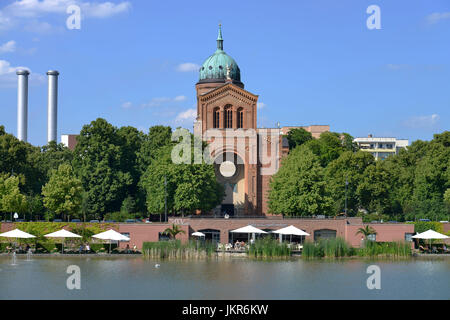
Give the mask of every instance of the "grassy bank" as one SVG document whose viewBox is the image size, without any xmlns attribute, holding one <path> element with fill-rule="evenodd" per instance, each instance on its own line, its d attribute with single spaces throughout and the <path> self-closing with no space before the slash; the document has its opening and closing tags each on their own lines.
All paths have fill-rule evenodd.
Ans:
<svg viewBox="0 0 450 320">
<path fill-rule="evenodd" d="M 367 241 L 364 247 L 360 248 L 352 248 L 343 238 L 337 238 L 333 239 L 323 239 L 315 243 L 308 241 L 304 243 L 303 248 L 302 257 L 307 259 L 318 258 L 330 258 L 351 257 L 356 256 L 363 257 L 398 258 L 411 256 L 412 252 L 410 243 L 404 242 L 391 242 L 379 243 L 372 241 Z"/>
<path fill-rule="evenodd" d="M 178 240 L 172 241 L 148 242 L 144 242 L 142 250 L 143 255 L 148 258 L 169 259 L 191 259 L 206 258 L 211 257 L 215 255 L 216 249 L 216 245 L 208 241 L 204 242 L 190 241 L 186 243 L 182 243 Z"/>
</svg>

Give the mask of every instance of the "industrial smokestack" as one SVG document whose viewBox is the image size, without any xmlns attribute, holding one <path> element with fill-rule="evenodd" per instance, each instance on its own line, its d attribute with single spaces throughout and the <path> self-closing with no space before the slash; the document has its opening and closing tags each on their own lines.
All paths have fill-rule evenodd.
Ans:
<svg viewBox="0 0 450 320">
<path fill-rule="evenodd" d="M 57 142 L 57 100 L 58 82 L 58 78 L 59 72 L 51 70 L 47 72 L 48 78 L 48 126 L 47 135 L 48 137 L 47 142 L 53 141 Z"/>
<path fill-rule="evenodd" d="M 21 141 L 27 142 L 27 130 L 28 108 L 28 78 L 29 74 L 30 74 L 28 70 L 19 70 L 15 73 L 18 75 L 18 103 L 17 134 L 17 138 Z"/>
</svg>

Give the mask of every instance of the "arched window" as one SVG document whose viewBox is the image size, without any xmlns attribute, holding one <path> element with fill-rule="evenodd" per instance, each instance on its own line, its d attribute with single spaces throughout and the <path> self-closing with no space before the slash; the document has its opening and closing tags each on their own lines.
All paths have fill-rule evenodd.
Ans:
<svg viewBox="0 0 450 320">
<path fill-rule="evenodd" d="M 230 106 L 226 106 L 224 110 L 224 127 L 227 128 L 231 128 L 233 127 L 232 118 L 232 107 Z"/>
<path fill-rule="evenodd" d="M 244 113 L 243 108 L 239 108 L 237 111 L 237 128 L 243 128 L 244 120 Z"/>
<path fill-rule="evenodd" d="M 219 128 L 220 126 L 220 112 L 219 108 L 215 108 L 213 112 L 213 128 Z"/>
</svg>

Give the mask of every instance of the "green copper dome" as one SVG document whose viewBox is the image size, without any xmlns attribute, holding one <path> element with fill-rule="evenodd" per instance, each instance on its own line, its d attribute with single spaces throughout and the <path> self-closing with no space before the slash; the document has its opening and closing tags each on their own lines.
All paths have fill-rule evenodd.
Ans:
<svg viewBox="0 0 450 320">
<path fill-rule="evenodd" d="M 223 51 L 223 41 L 221 27 L 219 24 L 219 32 L 217 40 L 217 49 L 214 54 L 207 58 L 203 64 L 200 69 L 200 77 L 199 82 L 211 82 L 215 80 L 223 81 L 229 78 L 234 81 L 240 82 L 240 70 L 235 60 Z"/>
</svg>

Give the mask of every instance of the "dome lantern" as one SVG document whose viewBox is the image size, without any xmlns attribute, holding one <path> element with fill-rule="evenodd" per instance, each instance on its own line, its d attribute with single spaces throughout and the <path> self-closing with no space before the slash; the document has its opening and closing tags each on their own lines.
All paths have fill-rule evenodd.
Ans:
<svg viewBox="0 0 450 320">
<path fill-rule="evenodd" d="M 200 68 L 199 83 L 206 82 L 225 82 L 226 80 L 230 80 L 234 83 L 242 85 L 240 78 L 240 70 L 235 60 L 227 54 L 225 52 L 223 49 L 223 41 L 221 25 L 219 23 L 219 27 L 217 41 L 217 49 L 214 54 L 207 58 Z"/>
</svg>

